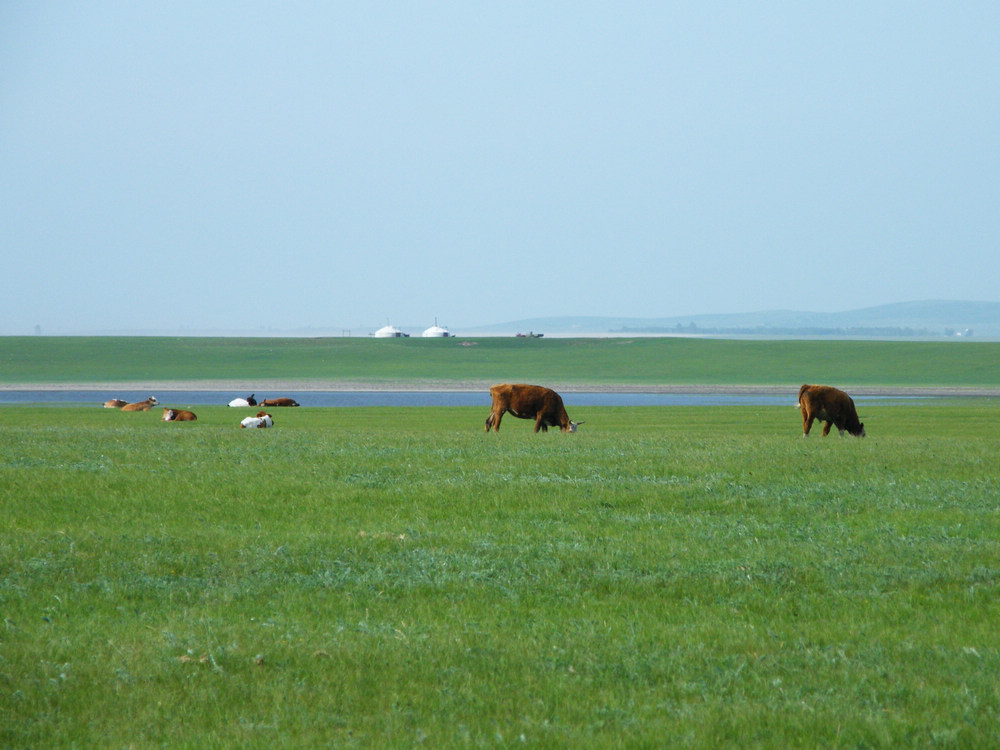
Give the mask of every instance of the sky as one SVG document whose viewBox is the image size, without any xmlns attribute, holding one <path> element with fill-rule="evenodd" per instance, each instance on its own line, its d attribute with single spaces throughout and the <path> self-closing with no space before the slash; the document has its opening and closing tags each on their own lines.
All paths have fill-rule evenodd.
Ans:
<svg viewBox="0 0 1000 750">
<path fill-rule="evenodd" d="M 306 328 L 367 333 L 384 325 L 464 327 L 550 316 L 662 317 L 784 309 L 826 313 L 927 298 L 1000 302 L 1000 2 L 980 2 L 599 2 L 186 2 L 53 2 L 0 4 L 0 247 L 4 259 L 0 335 L 164 331 L 281 331 Z"/>
</svg>

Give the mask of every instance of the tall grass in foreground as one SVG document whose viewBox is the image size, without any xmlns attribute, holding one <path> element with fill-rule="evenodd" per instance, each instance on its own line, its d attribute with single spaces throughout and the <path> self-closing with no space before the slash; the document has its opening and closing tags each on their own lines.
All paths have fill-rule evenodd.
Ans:
<svg viewBox="0 0 1000 750">
<path fill-rule="evenodd" d="M 531 423 L 507 418 L 499 435 L 482 434 L 483 409 L 279 409 L 274 430 L 240 431 L 234 409 L 202 408 L 195 424 L 162 424 L 158 414 L 127 414 L 93 408 L 3 408 L 0 457 L 0 747 L 413 746 L 451 747 L 534 746 L 995 746 L 1000 743 L 999 575 L 998 404 L 978 402 L 864 408 L 868 439 L 802 438 L 798 413 L 791 407 L 569 409 L 587 422 L 576 435 L 532 435 Z"/>
</svg>

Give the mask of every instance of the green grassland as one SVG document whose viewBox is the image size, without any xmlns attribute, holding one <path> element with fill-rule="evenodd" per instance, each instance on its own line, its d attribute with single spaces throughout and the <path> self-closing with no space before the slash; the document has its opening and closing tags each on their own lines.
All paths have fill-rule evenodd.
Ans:
<svg viewBox="0 0 1000 750">
<path fill-rule="evenodd" d="M 668 338 L 544 339 L 491 338 L 471 339 L 377 339 L 367 338 L 291 339 L 273 338 L 9 337 L 0 339 L 0 384 L 217 380 L 261 381 L 286 379 L 383 383 L 392 381 L 525 382 L 608 385 L 697 384 L 800 385 L 804 382 L 850 385 L 1000 387 L 1000 342 L 796 341 L 747 341 Z"/>
<path fill-rule="evenodd" d="M 277 409 L 271 430 L 239 430 L 243 410 L 203 406 L 196 423 L 163 423 L 158 412 L 130 414 L 90 407 L 0 407 L 0 747 L 913 747 L 1000 746 L 1000 595 L 999 403 L 986 398 L 863 407 L 869 438 L 802 437 L 799 413 L 790 407 L 577 408 L 566 398 L 571 415 L 587 422 L 576 435 L 531 433 L 531 423 L 507 417 L 499 434 L 483 433 L 484 410 L 472 408 Z M 545 342 L 568 356 L 578 349 L 598 359 L 609 382 L 624 378 L 609 344 Z M 479 343 L 463 377 L 479 377 L 491 351 L 508 366 L 535 350 Z M 696 341 L 660 348 L 638 341 L 661 374 L 678 373 L 666 354 L 695 351 Z M 163 377 L 139 356 L 135 371 L 114 363 L 115 378 Z M 361 342 L 380 358 L 427 342 Z M 421 367 L 396 361 L 401 377 L 437 372 L 420 353 Z M 269 344 L 329 349 L 333 371 L 338 341 Z M 930 360 L 968 354 L 961 344 L 944 353 L 922 348 Z M 206 365 L 221 378 L 234 375 L 222 356 Z M 191 363 L 170 363 L 171 377 L 190 378 Z M 843 379 L 877 378 L 862 362 Z M 996 382 L 971 363 L 966 381 Z M 288 375 L 282 357 L 274 356 L 272 375 Z M 952 382 L 942 370 L 915 380 Z M 37 371 L 30 364 L 9 377 L 28 378 Z M 74 376 L 98 378 L 90 364 Z"/>
</svg>

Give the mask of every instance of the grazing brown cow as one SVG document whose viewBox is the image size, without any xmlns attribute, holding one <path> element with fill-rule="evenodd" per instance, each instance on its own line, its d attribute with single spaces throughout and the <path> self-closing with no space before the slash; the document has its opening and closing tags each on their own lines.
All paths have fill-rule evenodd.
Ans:
<svg viewBox="0 0 1000 750">
<path fill-rule="evenodd" d="M 281 398 L 265 399 L 260 402 L 260 406 L 273 407 L 296 407 L 301 406 L 294 399 L 283 397 Z"/>
<path fill-rule="evenodd" d="M 145 401 L 127 404 L 122 407 L 122 411 L 141 411 L 145 412 L 150 410 L 152 406 L 156 405 L 160 402 L 153 396 L 149 396 Z"/>
<path fill-rule="evenodd" d="M 197 417 L 193 412 L 185 410 L 178 410 L 164 407 L 162 421 L 196 421 Z"/>
<path fill-rule="evenodd" d="M 125 406 L 127 402 L 121 399 L 111 399 L 103 403 L 103 408 L 121 408 Z"/>
<path fill-rule="evenodd" d="M 507 412 L 518 418 L 535 420 L 534 432 L 542 431 L 546 433 L 549 426 L 557 426 L 564 432 L 576 432 L 580 422 L 573 422 L 569 419 L 564 407 L 562 399 L 555 391 L 543 386 L 520 384 L 497 384 L 490 388 L 492 403 L 491 411 L 485 423 L 485 428 L 488 433 L 491 428 L 498 433 L 503 414 Z"/>
<path fill-rule="evenodd" d="M 826 421 L 821 435 L 827 436 L 832 425 L 836 425 L 842 437 L 845 431 L 854 436 L 865 437 L 864 424 L 860 422 L 853 400 L 848 394 L 838 389 L 828 386 L 803 384 L 799 392 L 797 405 L 801 410 L 803 421 L 803 437 L 808 436 L 814 420 Z"/>
</svg>

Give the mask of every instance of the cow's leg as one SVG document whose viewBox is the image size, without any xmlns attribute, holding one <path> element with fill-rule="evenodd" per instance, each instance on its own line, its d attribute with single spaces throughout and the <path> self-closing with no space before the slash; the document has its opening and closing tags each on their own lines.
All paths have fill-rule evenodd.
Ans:
<svg viewBox="0 0 1000 750">
<path fill-rule="evenodd" d="M 547 427 L 544 420 L 544 416 L 540 413 L 536 418 L 535 422 L 534 431 L 536 434 L 540 430 L 547 433 Z"/>
<path fill-rule="evenodd" d="M 830 421 L 826 421 L 823 428 L 822 432 L 822 436 L 825 437 L 829 434 L 832 424 Z"/>
<path fill-rule="evenodd" d="M 811 415 L 807 415 L 807 413 L 803 411 L 803 437 L 808 437 L 813 423 L 814 419 Z"/>
<path fill-rule="evenodd" d="M 491 428 L 498 433 L 504 410 L 493 410 L 490 414 L 486 421 L 486 431 L 488 432 Z"/>
</svg>

